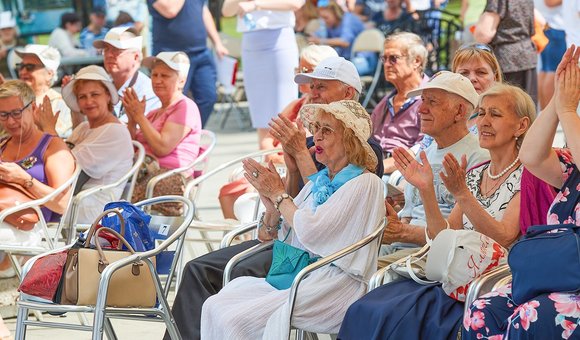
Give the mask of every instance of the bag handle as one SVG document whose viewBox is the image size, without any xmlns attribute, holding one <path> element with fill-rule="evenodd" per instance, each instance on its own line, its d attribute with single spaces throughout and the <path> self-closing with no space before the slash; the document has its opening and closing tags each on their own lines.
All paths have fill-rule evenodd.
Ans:
<svg viewBox="0 0 580 340">
<path fill-rule="evenodd" d="M 132 255 L 136 253 L 132 246 L 128 243 L 124 237 L 114 230 L 110 228 L 106 227 L 101 227 L 103 228 L 98 229 L 95 234 L 95 238 L 99 239 L 98 238 L 99 233 L 103 231 L 107 231 L 117 237 L 127 248 Z M 107 260 L 105 255 L 99 242 L 96 242 L 96 247 L 99 255 L 98 268 L 100 274 L 109 264 L 108 260 Z M 135 266 L 139 266 L 143 265 L 142 261 L 137 261 L 133 263 L 133 271 L 132 269 L 134 275 L 139 275 L 139 271 L 137 268 L 137 274 L 135 271 Z"/>
<path fill-rule="evenodd" d="M 96 227 L 99 222 L 106 216 L 111 213 L 115 213 L 119 217 L 120 223 L 120 231 L 123 236 L 125 233 L 125 221 L 121 213 L 116 209 L 109 209 L 102 212 L 95 220 L 87 233 L 87 237 L 85 241 L 84 247 L 89 249 L 91 239 L 95 233 Z M 118 250 L 122 249 L 121 248 L 121 243 L 118 244 Z M 100 242 L 95 242 L 98 243 Z"/>
</svg>

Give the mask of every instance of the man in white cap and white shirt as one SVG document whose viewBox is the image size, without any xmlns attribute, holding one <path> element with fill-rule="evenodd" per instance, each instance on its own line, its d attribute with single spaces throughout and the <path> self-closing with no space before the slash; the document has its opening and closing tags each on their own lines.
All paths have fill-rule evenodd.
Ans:
<svg viewBox="0 0 580 340">
<path fill-rule="evenodd" d="M 425 151 L 427 159 L 431 165 L 434 176 L 434 185 L 439 207 L 444 217 L 448 216 L 455 204 L 455 199 L 445 187 L 439 175 L 443 168 L 442 162 L 445 155 L 449 153 L 459 160 L 465 154 L 467 161 L 467 169 L 489 159 L 489 152 L 479 146 L 478 137 L 470 133 L 467 128 L 467 119 L 477 105 L 479 97 L 469 79 L 459 74 L 446 71 L 442 71 L 434 75 L 429 81 L 419 88 L 408 93 L 407 97 L 421 96 L 422 103 L 418 110 L 421 121 L 421 132 L 434 138 L 434 142 Z M 387 259 L 379 259 L 379 266 L 383 266 L 413 250 L 409 249 L 426 244 L 424 229 L 426 225 L 425 209 L 417 189 L 410 185 L 406 185 L 404 193 L 405 199 L 405 205 L 398 215 L 391 209 L 389 216 L 389 224 L 384 233 L 383 243 L 389 245 L 382 247 L 382 254 L 391 254 L 401 249 L 406 249 L 401 253 L 395 254 Z M 420 162 L 420 154 L 416 158 Z"/>
<path fill-rule="evenodd" d="M 132 87 L 136 92 L 140 99 L 145 97 L 146 103 L 146 113 L 161 106 L 159 99 L 153 92 L 150 78 L 139 71 L 142 57 L 142 37 L 136 35 L 130 31 L 128 27 L 117 27 L 110 30 L 102 40 L 95 40 L 93 46 L 98 49 L 103 49 L 104 63 L 104 67 L 111 77 L 116 88 L 121 96 L 126 87 Z M 121 101 L 114 106 L 115 113 L 123 122 L 127 122 L 126 114 L 124 113 Z"/>
<path fill-rule="evenodd" d="M 17 64 L 18 77 L 32 88 L 36 97 L 36 104 L 41 110 L 45 109 L 45 105 L 49 105 L 55 115 L 58 113 L 58 119 L 56 123 L 56 131 L 60 137 L 66 138 L 72 133 L 72 126 L 71 111 L 64 101 L 61 93 L 53 89 L 52 86 L 58 77 L 58 69 L 60 64 L 61 56 L 57 49 L 48 45 L 30 44 L 22 48 L 17 48 L 14 50 L 17 56 L 21 58 L 21 62 Z"/>
</svg>

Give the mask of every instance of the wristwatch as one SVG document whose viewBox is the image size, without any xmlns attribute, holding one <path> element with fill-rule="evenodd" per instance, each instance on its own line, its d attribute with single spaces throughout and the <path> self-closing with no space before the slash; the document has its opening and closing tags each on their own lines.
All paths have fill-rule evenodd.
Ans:
<svg viewBox="0 0 580 340">
<path fill-rule="evenodd" d="M 280 195 L 276 198 L 274 205 L 275 209 L 280 213 L 279 206 L 284 199 L 288 199 L 292 200 L 292 198 L 289 194 L 285 193 L 284 193 Z"/>
<path fill-rule="evenodd" d="M 23 184 L 23 187 L 26 189 L 28 189 L 32 187 L 34 183 L 33 182 L 34 179 L 32 175 L 31 175 L 29 180 L 25 180 Z"/>
</svg>

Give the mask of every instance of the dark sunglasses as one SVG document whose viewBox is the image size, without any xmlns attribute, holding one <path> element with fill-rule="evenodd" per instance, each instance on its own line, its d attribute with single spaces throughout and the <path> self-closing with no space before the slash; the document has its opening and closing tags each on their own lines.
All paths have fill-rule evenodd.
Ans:
<svg viewBox="0 0 580 340">
<path fill-rule="evenodd" d="M 26 71 L 31 72 L 38 69 L 44 68 L 44 65 L 31 64 L 27 64 L 19 63 L 20 64 L 16 64 L 17 69 L 20 70 L 26 69 Z"/>
<path fill-rule="evenodd" d="M 6 121 L 10 115 L 14 119 L 20 119 L 22 116 L 23 111 L 25 111 L 32 103 L 32 101 L 31 101 L 21 109 L 8 112 L 0 112 L 0 120 L 2 121 Z"/>
<path fill-rule="evenodd" d="M 380 58 L 381 63 L 385 63 L 387 60 L 391 65 L 395 65 L 399 62 L 397 61 L 403 58 L 407 56 L 405 55 L 400 55 L 402 56 L 394 55 L 381 55 Z"/>
</svg>

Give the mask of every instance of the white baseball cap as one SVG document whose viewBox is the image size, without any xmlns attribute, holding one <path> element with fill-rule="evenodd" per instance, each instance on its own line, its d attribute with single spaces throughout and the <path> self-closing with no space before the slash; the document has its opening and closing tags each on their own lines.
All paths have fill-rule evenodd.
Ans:
<svg viewBox="0 0 580 340">
<path fill-rule="evenodd" d="M 458 95 L 468 101 L 475 107 L 477 107 L 479 96 L 475 90 L 470 80 L 460 74 L 447 71 L 440 71 L 431 77 L 430 80 L 421 87 L 407 93 L 407 98 L 411 98 L 422 94 L 423 90 L 428 89 L 440 89 Z"/>
<path fill-rule="evenodd" d="M 142 47 L 142 40 L 143 40 L 141 36 L 135 36 L 130 32 L 125 32 L 131 27 L 117 27 L 110 29 L 103 39 L 96 40 L 92 43 L 94 47 L 100 49 L 105 47 L 105 43 L 115 47 L 119 49 L 136 49 L 140 50 Z"/>
<path fill-rule="evenodd" d="M 166 64 L 170 68 L 178 72 L 182 76 L 187 77 L 190 68 L 190 64 L 188 56 L 183 52 L 180 51 L 176 52 L 161 52 L 156 55 L 158 56 L 152 56 L 145 58 L 142 62 L 143 67 L 152 68 L 155 62 L 158 60 Z"/>
<path fill-rule="evenodd" d="M 46 68 L 55 72 L 57 71 L 60 64 L 61 56 L 57 49 L 54 48 L 47 45 L 29 44 L 23 48 L 19 48 L 15 49 L 15 53 L 21 58 L 27 55 L 33 55 L 38 57 L 41 62 Z"/>
<path fill-rule="evenodd" d="M 323 60 L 317 65 L 312 73 L 300 73 L 295 76 L 294 81 L 298 84 L 303 84 L 310 83 L 312 79 L 333 80 L 338 80 L 356 89 L 359 94 L 362 92 L 362 86 L 359 75 L 353 63 L 342 57 L 330 57 Z"/>
<path fill-rule="evenodd" d="M 11 12 L 9 11 L 3 11 L 5 12 L 0 12 L 0 29 L 8 28 L 12 28 L 16 27 L 16 21 Z"/>
<path fill-rule="evenodd" d="M 62 90 L 62 97 L 69 108 L 74 112 L 80 112 L 76 96 L 73 91 L 75 82 L 80 79 L 87 80 L 92 80 L 101 81 L 109 91 L 113 106 L 119 101 L 119 96 L 115 87 L 110 77 L 107 73 L 104 68 L 95 65 L 91 65 L 81 69 L 74 75 L 74 79 L 69 82 Z"/>
</svg>

